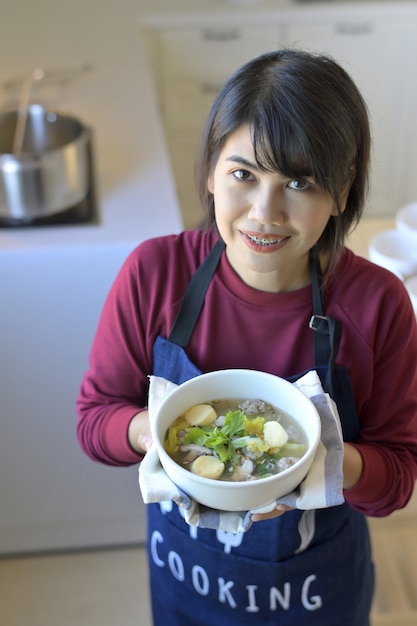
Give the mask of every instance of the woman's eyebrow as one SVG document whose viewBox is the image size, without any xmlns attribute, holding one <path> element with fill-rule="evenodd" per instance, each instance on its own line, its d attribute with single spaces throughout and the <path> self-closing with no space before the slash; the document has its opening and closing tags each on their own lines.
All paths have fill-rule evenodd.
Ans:
<svg viewBox="0 0 417 626">
<path fill-rule="evenodd" d="M 231 155 L 224 160 L 228 161 L 232 161 L 246 167 L 250 167 L 251 169 L 255 169 L 259 170 L 260 169 L 259 165 L 248 160 L 238 155 Z"/>
</svg>

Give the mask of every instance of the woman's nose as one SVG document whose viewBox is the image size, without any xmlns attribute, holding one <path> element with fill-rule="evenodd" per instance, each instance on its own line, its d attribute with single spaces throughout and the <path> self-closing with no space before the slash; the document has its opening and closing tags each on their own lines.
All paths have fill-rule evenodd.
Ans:
<svg viewBox="0 0 417 626">
<path fill-rule="evenodd" d="M 286 218 L 285 205 L 285 201 L 280 191 L 274 188 L 265 189 L 259 190 L 253 199 L 249 212 L 249 217 L 263 224 L 281 224 L 285 222 Z"/>
</svg>

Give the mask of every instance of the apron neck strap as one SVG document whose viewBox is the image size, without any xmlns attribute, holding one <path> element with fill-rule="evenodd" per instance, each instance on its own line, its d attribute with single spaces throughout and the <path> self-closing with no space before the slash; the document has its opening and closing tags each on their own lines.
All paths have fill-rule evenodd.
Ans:
<svg viewBox="0 0 417 626">
<path fill-rule="evenodd" d="M 310 252 L 311 281 L 312 285 L 312 294 L 313 314 L 319 316 L 324 316 L 323 289 L 323 275 L 318 251 L 316 247 L 313 247 Z"/>
<path fill-rule="evenodd" d="M 331 317 L 324 314 L 323 291 L 323 276 L 318 252 L 316 248 L 313 248 L 310 254 L 312 289 L 313 313 L 308 326 L 314 331 L 313 340 L 314 360 L 316 369 L 324 368 L 326 372 L 324 384 L 324 389 L 333 396 L 333 375 L 338 351 L 342 333 L 342 326 L 340 322 Z"/>
<path fill-rule="evenodd" d="M 184 348 L 188 343 L 200 313 L 209 284 L 215 272 L 225 246 L 224 242 L 220 239 L 211 250 L 203 262 L 197 269 L 192 276 L 189 282 L 168 339 Z"/>
</svg>

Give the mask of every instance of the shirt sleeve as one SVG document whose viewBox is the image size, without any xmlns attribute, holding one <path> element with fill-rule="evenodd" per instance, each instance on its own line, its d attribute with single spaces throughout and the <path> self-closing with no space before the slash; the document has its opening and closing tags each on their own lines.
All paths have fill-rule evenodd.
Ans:
<svg viewBox="0 0 417 626">
<path fill-rule="evenodd" d="M 368 307 L 367 318 L 374 329 L 370 345 L 372 352 L 373 368 L 369 378 L 371 382 L 369 397 L 360 410 L 361 430 L 357 441 L 353 443 L 363 458 L 363 473 L 357 485 L 345 492 L 346 501 L 356 510 L 370 516 L 385 516 L 406 505 L 412 494 L 417 475 L 417 327 L 413 311 L 403 285 L 395 281 L 393 289 L 387 290 L 385 296 Z M 362 357 L 358 346 L 357 360 Z"/>
<path fill-rule="evenodd" d="M 76 405 L 78 415 L 77 434 L 82 450 L 94 460 L 110 465 L 124 466 L 138 463 L 142 457 L 132 449 L 128 441 L 128 426 L 133 416 L 146 407 L 148 384 L 147 373 L 151 373 L 151 365 L 146 338 L 146 331 L 141 321 L 143 317 L 142 305 L 146 309 L 147 303 L 140 300 L 139 287 L 141 283 L 140 268 L 135 250 L 128 258 L 122 267 L 110 291 L 103 308 L 90 354 L 90 367 L 83 377 Z"/>
</svg>

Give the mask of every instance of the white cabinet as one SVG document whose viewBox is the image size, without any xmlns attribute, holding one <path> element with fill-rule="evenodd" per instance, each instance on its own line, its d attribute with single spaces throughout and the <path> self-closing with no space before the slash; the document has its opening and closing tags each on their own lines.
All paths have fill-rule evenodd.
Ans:
<svg viewBox="0 0 417 626">
<path fill-rule="evenodd" d="M 48 250 L 32 249 L 2 252 L 0 266 L 1 299 L 0 324 L 2 330 L 0 372 L 0 554 L 139 543 L 146 540 L 146 516 L 138 485 L 138 467 L 121 468 L 109 467 L 94 462 L 82 452 L 75 435 L 76 422 L 75 403 L 83 373 L 88 367 L 87 357 L 103 302 L 120 266 L 131 250 L 132 245 L 115 243 L 101 246 L 78 246 Z"/>
<path fill-rule="evenodd" d="M 286 35 L 286 44 L 288 45 L 330 54 L 344 66 L 359 87 L 367 103 L 370 112 L 373 144 L 371 178 L 371 192 L 367 206 L 368 215 L 390 216 L 406 202 L 417 198 L 417 179 L 411 158 L 416 151 L 414 145 L 417 127 L 416 105 L 417 101 L 417 78 L 415 72 L 417 60 L 417 20 L 355 17 L 353 10 L 348 16 L 328 19 L 323 23 L 297 23 L 289 24 Z"/>
<path fill-rule="evenodd" d="M 164 122 L 170 130 L 186 129 L 194 127 L 200 129 L 215 96 L 225 79 L 246 60 L 278 45 L 278 27 L 245 27 L 216 26 L 197 29 L 176 29 L 172 31 L 166 31 L 158 33 L 159 47 L 159 70 L 161 74 L 160 93 Z"/>
<path fill-rule="evenodd" d="M 373 141 L 371 191 L 366 210 L 368 216 L 377 217 L 390 216 L 404 204 L 417 199 L 417 151 L 414 145 L 417 138 L 417 74 L 417 6 L 399 9 L 392 3 L 379 4 L 374 8 L 359 3 L 350 5 L 308 7 L 276 12 L 263 16 L 259 12 L 254 23 L 249 22 L 242 15 L 228 16 L 227 20 L 210 21 L 210 27 L 198 26 L 196 17 L 188 26 L 174 24 L 159 28 L 155 26 L 149 38 L 156 84 L 178 196 L 186 227 L 195 226 L 201 217 L 193 182 L 194 161 L 203 124 L 218 88 L 231 73 L 245 61 L 263 52 L 284 46 L 293 46 L 331 54 L 347 69 L 361 90 L 370 110 Z"/>
</svg>

